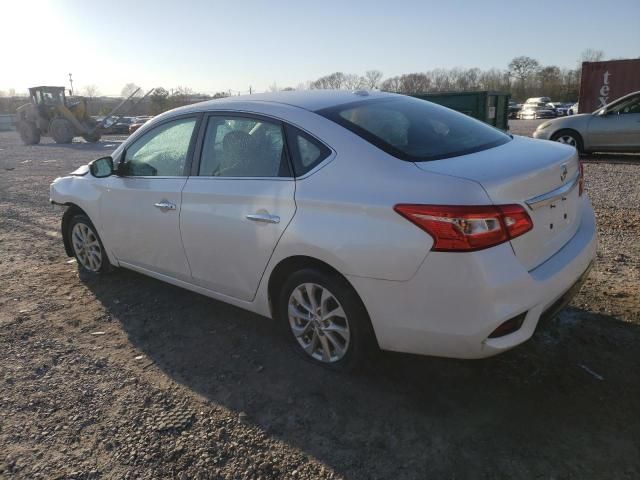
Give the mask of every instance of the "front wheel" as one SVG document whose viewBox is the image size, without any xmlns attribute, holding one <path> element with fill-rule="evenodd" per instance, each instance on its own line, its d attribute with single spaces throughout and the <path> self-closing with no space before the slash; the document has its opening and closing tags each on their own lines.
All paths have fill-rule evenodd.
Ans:
<svg viewBox="0 0 640 480">
<path fill-rule="evenodd" d="M 72 142 L 74 135 L 74 130 L 72 125 L 69 121 L 64 118 L 55 118 L 50 122 L 49 129 L 50 133 L 55 142 L 59 144 L 67 144 Z"/>
<path fill-rule="evenodd" d="M 82 136 L 85 141 L 89 143 L 94 143 L 98 142 L 101 138 L 100 134 L 93 132 L 95 133 L 83 134 Z"/>
<path fill-rule="evenodd" d="M 294 273 L 285 282 L 281 289 L 278 301 L 277 318 L 283 328 L 288 339 L 298 353 L 308 360 L 334 370 L 346 371 L 361 367 L 378 348 L 367 312 L 359 297 L 348 282 L 339 275 L 314 269 L 305 269 Z"/>
<path fill-rule="evenodd" d="M 572 146 L 578 150 L 578 152 L 583 152 L 583 144 L 581 136 L 576 132 L 572 130 L 561 130 L 552 135 L 551 140 L 568 145 Z"/>
<path fill-rule="evenodd" d="M 67 235 L 73 250 L 74 255 L 80 268 L 86 272 L 95 273 L 101 273 L 111 271 L 111 265 L 104 249 L 104 247 L 91 221 L 86 215 L 78 214 L 73 217 L 69 223 Z"/>
</svg>

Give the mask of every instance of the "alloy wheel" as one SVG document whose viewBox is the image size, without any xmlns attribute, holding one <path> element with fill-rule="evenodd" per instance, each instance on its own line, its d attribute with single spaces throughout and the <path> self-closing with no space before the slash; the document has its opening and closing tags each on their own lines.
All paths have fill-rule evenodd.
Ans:
<svg viewBox="0 0 640 480">
<path fill-rule="evenodd" d="M 102 265 L 102 249 L 97 236 L 90 227 L 83 223 L 76 223 L 73 228 L 71 234 L 73 248 L 77 258 L 81 265 L 87 270 L 94 272 L 98 272 Z"/>
<path fill-rule="evenodd" d="M 291 294 L 288 303 L 288 317 L 291 330 L 298 343 L 307 354 L 316 360 L 327 363 L 337 362 L 345 356 L 349 348 L 351 333 L 347 316 L 342 306 L 335 296 L 327 289 L 320 285 L 312 283 L 305 283 L 296 287 Z"/>
<path fill-rule="evenodd" d="M 569 135 L 562 135 L 557 138 L 558 142 L 576 147 L 577 145 L 576 139 L 573 136 Z"/>
</svg>

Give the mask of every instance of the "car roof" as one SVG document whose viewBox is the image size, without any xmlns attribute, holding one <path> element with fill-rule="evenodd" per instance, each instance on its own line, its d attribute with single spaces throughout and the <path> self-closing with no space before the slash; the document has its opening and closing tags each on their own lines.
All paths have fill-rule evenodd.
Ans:
<svg viewBox="0 0 640 480">
<path fill-rule="evenodd" d="M 334 106 L 372 98 L 392 97 L 397 95 L 384 92 L 360 90 L 355 91 L 341 90 L 301 90 L 299 91 L 288 91 L 236 96 L 228 97 L 196 103 L 178 109 L 183 113 L 193 111 L 201 111 L 214 110 L 220 108 L 233 108 L 234 104 L 241 103 L 245 106 L 249 104 L 258 104 L 263 105 L 267 103 L 281 104 L 300 108 L 311 111 L 315 111 Z"/>
</svg>

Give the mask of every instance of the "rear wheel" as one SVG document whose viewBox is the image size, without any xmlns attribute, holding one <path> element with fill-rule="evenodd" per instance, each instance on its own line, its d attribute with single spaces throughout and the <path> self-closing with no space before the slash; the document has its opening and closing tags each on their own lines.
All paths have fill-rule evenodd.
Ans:
<svg viewBox="0 0 640 480">
<path fill-rule="evenodd" d="M 27 121 L 22 121 L 17 125 L 18 132 L 22 140 L 25 145 L 32 145 L 40 143 L 40 131 L 34 123 Z"/>
<path fill-rule="evenodd" d="M 56 143 L 61 144 L 67 144 L 72 142 L 74 135 L 74 131 L 73 127 L 69 121 L 64 118 L 56 118 L 51 121 L 49 126 L 49 130 L 52 137 Z"/>
<path fill-rule="evenodd" d="M 308 360 L 334 370 L 347 371 L 360 367 L 378 349 L 369 318 L 365 308 L 357 294 L 344 278 L 338 275 L 314 269 L 305 269 L 293 273 L 285 282 L 280 291 L 277 307 L 277 317 L 289 341 L 297 352 Z"/>
<path fill-rule="evenodd" d="M 575 131 L 566 129 L 567 130 L 561 130 L 557 132 L 552 135 L 551 140 L 568 145 L 572 146 L 578 150 L 578 152 L 583 152 L 583 144 L 581 136 Z"/>
<path fill-rule="evenodd" d="M 105 252 L 104 247 L 90 219 L 85 214 L 78 214 L 73 217 L 69 223 L 67 234 L 75 257 L 80 268 L 85 271 L 93 273 L 103 273 L 111 270 L 111 265 Z"/>
</svg>

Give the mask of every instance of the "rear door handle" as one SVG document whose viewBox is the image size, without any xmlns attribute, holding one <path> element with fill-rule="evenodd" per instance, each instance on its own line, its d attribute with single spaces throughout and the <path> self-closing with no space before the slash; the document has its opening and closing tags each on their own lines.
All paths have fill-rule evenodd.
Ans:
<svg viewBox="0 0 640 480">
<path fill-rule="evenodd" d="M 264 214 L 250 214 L 245 216 L 249 220 L 259 222 L 276 224 L 280 222 L 280 217 L 276 215 Z"/>
<path fill-rule="evenodd" d="M 164 212 L 171 210 L 176 210 L 176 205 L 168 201 L 164 200 L 153 205 L 157 208 L 158 208 Z"/>
</svg>

